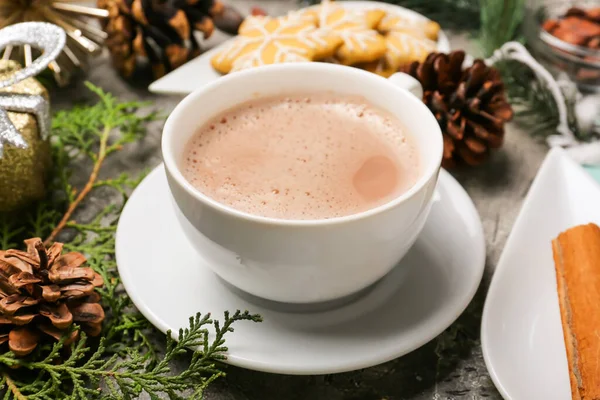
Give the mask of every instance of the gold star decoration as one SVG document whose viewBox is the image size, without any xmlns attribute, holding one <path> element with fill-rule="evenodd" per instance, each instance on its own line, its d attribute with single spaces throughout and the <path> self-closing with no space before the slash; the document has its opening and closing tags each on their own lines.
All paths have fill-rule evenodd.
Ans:
<svg viewBox="0 0 600 400">
<path fill-rule="evenodd" d="M 108 11 L 99 8 L 78 4 L 81 0 L 0 0 L 0 29 L 21 22 L 35 21 L 52 23 L 64 29 L 67 34 L 67 43 L 63 51 L 56 60 L 49 65 L 55 80 L 60 87 L 68 84 L 72 76 L 78 71 L 87 67 L 88 56 L 95 55 L 101 52 L 103 42 L 106 38 L 106 34 L 94 23 L 94 19 L 104 18 L 108 17 Z M 37 50 L 28 45 L 21 46 L 7 46 L 1 57 L 5 60 L 13 59 L 27 66 L 37 57 Z"/>
</svg>

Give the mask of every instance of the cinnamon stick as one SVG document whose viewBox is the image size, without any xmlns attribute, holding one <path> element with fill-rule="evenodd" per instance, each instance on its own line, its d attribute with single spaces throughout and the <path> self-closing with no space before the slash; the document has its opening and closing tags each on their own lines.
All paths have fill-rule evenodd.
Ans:
<svg viewBox="0 0 600 400">
<path fill-rule="evenodd" d="M 567 353 L 572 396 L 572 400 L 600 400 L 600 228 L 594 224 L 587 224 L 574 227 L 560 234 L 552 243 L 557 281 L 557 285 L 564 339 Z"/>
</svg>

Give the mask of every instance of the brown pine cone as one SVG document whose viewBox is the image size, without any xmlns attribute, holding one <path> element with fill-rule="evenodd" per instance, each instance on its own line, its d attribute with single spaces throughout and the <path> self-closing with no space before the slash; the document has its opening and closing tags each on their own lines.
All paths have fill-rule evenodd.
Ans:
<svg viewBox="0 0 600 400">
<path fill-rule="evenodd" d="M 504 124 L 513 118 L 513 110 L 506 100 L 504 86 L 498 71 L 494 68 L 486 66 L 483 60 L 476 59 L 471 67 L 463 70 L 462 66 L 465 56 L 464 51 L 454 51 L 449 54 L 431 53 L 423 63 L 413 62 L 403 70 L 419 80 L 424 90 L 423 100 L 435 116 L 442 130 L 444 142 L 443 166 L 447 168 L 463 162 L 469 165 L 480 165 L 488 156 L 491 149 L 502 147 L 504 132 Z"/>
<path fill-rule="evenodd" d="M 89 267 L 84 266 L 86 259 L 81 253 L 73 252 L 61 255 L 63 243 L 55 243 L 47 250 L 39 237 L 25 240 L 27 251 L 15 250 L 0 251 L 0 344 L 7 342 L 10 350 L 18 356 L 24 356 L 32 352 L 44 336 L 59 340 L 72 324 L 77 323 L 89 336 L 97 336 L 101 330 L 101 325 L 105 315 L 102 307 L 99 303 L 100 297 L 94 288 L 103 286 L 103 278 Z M 67 344 L 77 339 L 79 332 L 74 330 Z"/>
<path fill-rule="evenodd" d="M 151 65 L 153 78 L 158 78 L 200 54 L 200 45 L 194 35 L 194 31 L 200 31 L 206 39 L 212 34 L 215 26 L 213 19 L 218 17 L 220 21 L 231 19 L 234 12 L 226 7 L 218 0 L 97 0 L 97 6 L 109 10 L 109 17 L 103 22 L 103 27 L 108 36 L 106 44 L 111 54 L 115 67 L 126 77 L 131 77 L 142 66 Z M 233 29 L 230 25 L 227 29 Z"/>
</svg>

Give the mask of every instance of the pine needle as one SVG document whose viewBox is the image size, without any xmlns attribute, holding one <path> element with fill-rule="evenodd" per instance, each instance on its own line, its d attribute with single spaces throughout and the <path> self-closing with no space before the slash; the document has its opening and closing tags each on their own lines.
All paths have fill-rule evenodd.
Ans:
<svg viewBox="0 0 600 400">
<path fill-rule="evenodd" d="M 508 97 L 510 103 L 515 110 L 516 122 L 528 130 L 535 136 L 545 136 L 556 133 L 556 128 L 559 123 L 559 115 L 556 103 L 549 89 L 538 79 L 530 68 L 523 64 L 514 60 L 501 60 L 494 65 L 501 73 Z M 571 129 L 579 139 L 585 139 L 579 131 L 573 107 L 575 99 L 570 97 L 565 93 L 569 115 L 569 125 Z"/>
<path fill-rule="evenodd" d="M 521 41 L 520 27 L 523 20 L 525 9 L 525 0 L 488 0 L 481 2 L 480 18 L 481 24 L 479 36 L 479 42 L 482 48 L 484 56 L 491 56 L 495 50 L 499 48 L 506 42 L 516 40 Z"/>
</svg>

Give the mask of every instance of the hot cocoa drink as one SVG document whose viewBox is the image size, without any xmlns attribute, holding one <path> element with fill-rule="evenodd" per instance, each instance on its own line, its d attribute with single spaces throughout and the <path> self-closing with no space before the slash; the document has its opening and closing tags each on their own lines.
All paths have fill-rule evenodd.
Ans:
<svg viewBox="0 0 600 400">
<path fill-rule="evenodd" d="M 325 93 L 311 93 L 280 96 L 246 102 L 222 113 L 202 126 L 187 145 L 182 165 L 184 176 L 198 190 L 220 203 L 250 214 L 287 220 L 326 219 L 359 213 L 379 206 L 399 196 L 413 186 L 420 174 L 418 152 L 401 123 L 392 115 L 374 106 L 362 97 Z"/>
</svg>

